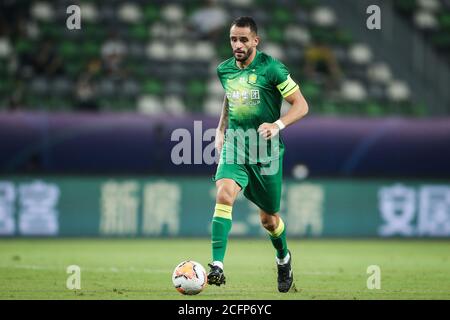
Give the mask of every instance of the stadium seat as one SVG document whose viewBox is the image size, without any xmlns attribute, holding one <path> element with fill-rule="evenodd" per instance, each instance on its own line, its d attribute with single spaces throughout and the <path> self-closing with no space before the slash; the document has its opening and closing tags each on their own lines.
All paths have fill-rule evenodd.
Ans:
<svg viewBox="0 0 450 320">
<path fill-rule="evenodd" d="M 285 6 L 280 5 L 275 7 L 275 11 L 273 12 L 272 17 L 274 24 L 280 27 L 285 27 L 285 26 L 293 21 L 293 16 L 289 8 L 283 7 Z"/>
<path fill-rule="evenodd" d="M 121 21 L 132 24 L 135 24 L 139 22 L 143 19 L 143 15 L 140 7 L 135 3 L 128 2 L 119 6 L 117 14 L 118 17 Z"/>
<path fill-rule="evenodd" d="M 311 40 L 311 36 L 309 30 L 303 27 L 293 24 L 291 24 L 286 27 L 284 31 L 284 39 L 285 41 L 293 44 L 297 44 L 301 46 L 305 46 L 309 44 Z"/>
<path fill-rule="evenodd" d="M 149 38 L 149 31 L 146 25 L 138 23 L 138 24 L 132 26 L 130 29 L 129 35 L 131 40 L 133 40 L 143 42 L 148 40 Z"/>
<path fill-rule="evenodd" d="M 438 21 L 434 14 L 430 12 L 423 10 L 419 10 L 421 11 L 417 11 L 414 15 L 414 21 L 416 25 L 419 29 L 426 30 L 436 30 L 438 27 Z"/>
<path fill-rule="evenodd" d="M 370 49 L 367 45 L 361 43 L 357 43 L 352 45 L 349 49 L 349 57 L 352 62 L 359 65 L 366 65 L 370 63 L 372 59 L 373 55 Z"/>
<path fill-rule="evenodd" d="M 144 15 L 144 21 L 148 24 L 150 24 L 158 20 L 160 15 L 159 12 L 158 8 L 154 5 L 149 3 L 145 5 L 143 13 Z"/>
<path fill-rule="evenodd" d="M 204 103 L 203 110 L 207 115 L 214 116 L 220 116 L 222 109 L 222 105 L 223 101 L 222 100 L 217 98 L 218 97 L 210 97 L 206 99 Z"/>
<path fill-rule="evenodd" d="M 30 11 L 33 18 L 39 21 L 50 21 L 54 19 L 55 18 L 55 14 L 54 10 L 52 6 L 49 2 L 39 1 L 40 2 L 35 2 L 32 6 Z"/>
<path fill-rule="evenodd" d="M 172 115 L 179 116 L 185 114 L 186 110 L 186 107 L 183 100 L 181 96 L 173 95 L 175 94 L 166 95 L 163 101 L 164 111 L 169 114 Z"/>
<path fill-rule="evenodd" d="M 92 23 L 98 21 L 99 17 L 99 13 L 97 8 L 95 4 L 93 3 L 86 2 L 82 2 L 80 5 L 80 10 L 82 14 L 82 21 L 83 25 L 86 22 Z"/>
<path fill-rule="evenodd" d="M 169 24 L 173 24 L 180 23 L 184 18 L 184 12 L 183 7 L 177 4 L 169 4 L 162 8 L 161 12 L 160 12 L 162 19 L 169 23 Z"/>
<path fill-rule="evenodd" d="M 269 40 L 275 43 L 280 43 L 282 42 L 284 37 L 282 28 L 276 25 L 273 26 L 269 28 L 267 33 L 268 39 Z"/>
<path fill-rule="evenodd" d="M 12 52 L 12 48 L 10 42 L 8 38 L 0 38 L 0 59 L 4 59 L 8 58 L 11 54 Z"/>
<path fill-rule="evenodd" d="M 354 80 L 345 80 L 342 82 L 341 89 L 341 94 L 344 99 L 351 102 L 360 102 L 366 99 L 367 97 L 367 92 L 364 86 L 360 81 Z"/>
<path fill-rule="evenodd" d="M 69 78 L 63 76 L 57 77 L 56 77 L 50 81 L 50 87 L 53 93 L 58 96 L 67 96 L 71 94 L 73 89 L 74 89 L 74 84 Z"/>
<path fill-rule="evenodd" d="M 401 81 L 397 80 L 394 80 L 388 85 L 387 90 L 387 96 L 391 101 L 396 102 L 401 102 L 409 100 L 411 93 L 409 87 L 406 82 Z"/>
<path fill-rule="evenodd" d="M 262 46 L 262 51 L 263 51 L 272 56 L 282 61 L 285 59 L 285 54 L 281 46 L 275 43 L 266 41 Z"/>
<path fill-rule="evenodd" d="M 59 111 L 76 107 L 74 93 L 80 78 L 90 71 L 99 95 L 98 104 L 101 110 L 110 111 L 140 110 L 152 114 L 167 112 L 180 115 L 189 112 L 204 112 L 216 116 L 220 110 L 223 97 L 223 88 L 217 80 L 216 67 L 222 61 L 231 57 L 232 53 L 228 39 L 228 27 L 224 28 L 215 38 L 192 42 L 192 33 L 188 28 L 189 17 L 204 5 L 203 1 L 176 0 L 169 2 L 161 0 L 152 1 L 136 0 L 117 1 L 85 0 L 80 3 L 83 15 L 82 31 L 65 29 L 66 7 L 74 3 L 69 0 L 47 1 L 27 1 L 30 16 L 27 22 L 27 34 L 18 37 L 0 36 L 0 101 L 6 104 L 14 90 L 22 90 L 26 107 L 44 109 Z M 414 103 L 407 84 L 393 80 L 396 76 L 387 63 L 381 61 L 362 39 L 355 40 L 351 31 L 339 27 L 337 14 L 321 0 L 280 0 L 276 7 L 270 0 L 234 0 L 220 2 L 230 18 L 239 15 L 252 15 L 256 20 L 262 41 L 259 49 L 279 59 L 288 66 L 292 76 L 300 85 L 303 93 L 312 104 L 312 112 L 335 115 L 353 112 L 375 117 L 397 111 L 414 117 L 427 113 L 424 103 Z M 443 52 L 450 52 L 450 9 L 438 0 L 397 0 L 393 2 L 395 9 L 410 20 L 411 24 L 426 34 L 426 40 Z M 325 78 L 310 78 L 305 72 L 305 49 L 317 41 L 329 47 L 345 77 L 352 81 L 342 81 L 340 88 L 330 88 Z M 57 45 L 56 54 L 63 60 L 63 67 L 58 74 L 50 76 L 34 71 L 33 60 L 43 40 L 50 40 Z M 124 48 L 117 73 L 106 67 L 103 51 L 113 34 L 115 41 Z M 385 103 L 390 103 L 395 107 L 385 108 Z"/>
<path fill-rule="evenodd" d="M 186 82 L 181 81 L 177 80 L 170 80 L 165 83 L 164 87 L 164 91 L 165 95 L 170 95 L 185 96 L 187 93 Z"/>
<path fill-rule="evenodd" d="M 142 89 L 144 93 L 155 95 L 161 95 L 163 91 L 163 84 L 159 81 L 155 79 L 150 79 L 146 81 L 145 81 Z"/>
<path fill-rule="evenodd" d="M 317 26 L 322 27 L 333 27 L 336 23 L 336 17 L 335 13 L 332 8 L 324 6 L 319 6 L 321 7 L 316 7 L 311 14 L 311 19 L 313 23 Z"/>
<path fill-rule="evenodd" d="M 149 43 L 146 49 L 146 51 L 148 59 L 152 59 L 161 60 L 167 59 L 167 58 L 169 54 L 169 49 L 164 42 L 159 41 L 155 41 L 150 43 Z"/>
<path fill-rule="evenodd" d="M 384 62 L 376 62 L 369 66 L 367 70 L 368 79 L 373 82 L 378 83 L 386 84 L 390 82 L 392 78 L 392 73 L 388 64 Z"/>
<path fill-rule="evenodd" d="M 154 115 L 159 114 L 163 112 L 161 100 L 157 97 L 152 95 L 143 95 L 138 98 L 137 105 L 137 111 L 144 114 Z"/>
</svg>

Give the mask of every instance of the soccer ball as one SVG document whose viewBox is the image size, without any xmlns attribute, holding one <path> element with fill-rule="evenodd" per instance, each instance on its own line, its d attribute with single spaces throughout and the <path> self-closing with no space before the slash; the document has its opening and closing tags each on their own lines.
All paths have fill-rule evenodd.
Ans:
<svg viewBox="0 0 450 320">
<path fill-rule="evenodd" d="M 172 278 L 173 285 L 175 286 L 176 290 L 183 294 L 188 295 L 195 295 L 201 292 L 205 287 L 207 283 L 207 279 L 206 272 L 203 266 L 199 263 L 191 260 L 186 260 L 177 265 L 173 273 Z"/>
</svg>

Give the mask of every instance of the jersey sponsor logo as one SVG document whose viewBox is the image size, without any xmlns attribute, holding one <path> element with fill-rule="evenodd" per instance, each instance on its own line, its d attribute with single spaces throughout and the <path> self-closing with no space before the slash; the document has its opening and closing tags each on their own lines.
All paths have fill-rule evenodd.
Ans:
<svg viewBox="0 0 450 320">
<path fill-rule="evenodd" d="M 251 90 L 251 99 L 254 100 L 260 99 L 259 90 Z"/>
</svg>

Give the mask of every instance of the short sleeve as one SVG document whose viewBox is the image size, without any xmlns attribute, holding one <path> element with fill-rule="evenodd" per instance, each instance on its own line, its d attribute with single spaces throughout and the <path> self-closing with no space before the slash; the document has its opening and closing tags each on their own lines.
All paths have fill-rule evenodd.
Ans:
<svg viewBox="0 0 450 320">
<path fill-rule="evenodd" d="M 270 74 L 270 78 L 273 85 L 276 86 L 279 91 L 284 98 L 295 92 L 299 87 L 291 77 L 288 70 L 284 64 L 276 60 L 274 60 L 269 70 Z"/>
<path fill-rule="evenodd" d="M 225 88 L 224 84 L 222 80 L 223 76 L 220 68 L 220 65 L 216 68 L 217 76 L 223 88 Z"/>
</svg>

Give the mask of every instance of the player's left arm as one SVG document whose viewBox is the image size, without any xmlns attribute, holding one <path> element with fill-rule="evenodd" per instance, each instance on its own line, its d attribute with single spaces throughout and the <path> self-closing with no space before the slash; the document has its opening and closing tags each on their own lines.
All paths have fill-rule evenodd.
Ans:
<svg viewBox="0 0 450 320">
<path fill-rule="evenodd" d="M 267 140 L 277 135 L 279 131 L 303 118 L 307 114 L 309 109 L 308 104 L 297 85 L 297 89 L 292 93 L 283 98 L 291 105 L 289 109 L 286 114 L 274 123 L 264 123 L 259 126 L 258 131 L 263 138 Z"/>
</svg>

